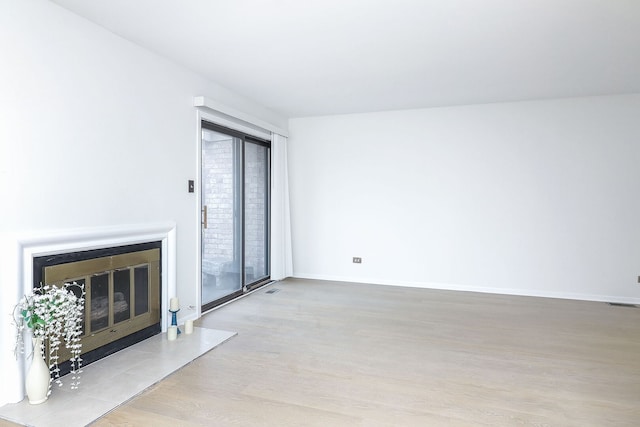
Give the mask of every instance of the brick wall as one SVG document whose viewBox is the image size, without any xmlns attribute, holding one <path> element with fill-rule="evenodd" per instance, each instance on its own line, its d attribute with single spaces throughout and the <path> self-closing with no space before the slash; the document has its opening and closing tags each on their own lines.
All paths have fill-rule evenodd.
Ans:
<svg viewBox="0 0 640 427">
<path fill-rule="evenodd" d="M 234 224 L 233 211 L 234 199 L 233 150 L 233 139 L 219 141 L 203 141 L 203 182 L 206 194 L 203 194 L 203 200 L 208 209 L 208 227 L 203 234 L 203 270 L 207 273 L 217 275 L 225 268 L 225 264 L 233 261 L 236 248 L 234 240 Z M 245 153 L 245 264 L 248 280 L 267 275 L 268 271 L 266 264 L 266 223 L 268 219 L 265 214 L 267 185 L 267 152 L 266 148 L 251 144 L 246 144 Z"/>
<path fill-rule="evenodd" d="M 203 241 L 203 259 L 220 262 L 233 260 L 235 247 L 233 238 L 234 232 L 233 205 L 234 186 L 233 165 L 233 139 L 212 142 L 203 140 L 203 155 L 202 159 L 203 187 L 206 191 L 203 195 L 203 200 L 208 210 L 208 228 L 204 230 Z"/>
<path fill-rule="evenodd" d="M 245 263 L 248 279 L 265 276 L 267 272 L 266 265 L 266 251 L 265 244 L 267 240 L 266 225 L 267 218 L 265 213 L 267 206 L 266 194 L 267 188 L 267 160 L 266 156 L 268 152 L 266 148 L 253 144 L 247 144 L 245 148 Z"/>
</svg>

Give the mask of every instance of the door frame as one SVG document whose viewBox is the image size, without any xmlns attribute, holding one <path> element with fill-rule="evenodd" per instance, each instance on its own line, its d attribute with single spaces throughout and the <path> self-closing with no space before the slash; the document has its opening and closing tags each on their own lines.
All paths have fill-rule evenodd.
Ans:
<svg viewBox="0 0 640 427">
<path fill-rule="evenodd" d="M 196 279 L 197 286 L 196 291 L 196 305 L 195 309 L 198 317 L 207 312 L 215 309 L 234 299 L 244 296 L 264 285 L 270 283 L 270 274 L 262 281 L 255 283 L 248 289 L 243 285 L 241 290 L 231 296 L 220 299 L 215 306 L 203 309 L 202 292 L 202 247 L 203 241 L 202 224 L 203 220 L 202 211 L 202 125 L 203 121 L 239 133 L 262 140 L 271 141 L 271 132 L 248 123 L 235 120 L 231 116 L 224 117 L 198 109 L 196 116 L 197 121 L 196 130 L 196 166 L 197 176 L 195 180 L 196 206 L 195 212 L 196 220 L 196 263 L 195 267 L 197 272 Z M 267 245 L 269 251 L 267 257 L 267 266 L 270 273 L 271 221 L 271 192 L 268 191 L 268 203 L 267 220 L 268 224 Z M 271 149 L 269 147 L 267 184 L 270 191 L 271 181 Z M 242 276 L 244 276 L 244 259 L 242 259 Z"/>
</svg>

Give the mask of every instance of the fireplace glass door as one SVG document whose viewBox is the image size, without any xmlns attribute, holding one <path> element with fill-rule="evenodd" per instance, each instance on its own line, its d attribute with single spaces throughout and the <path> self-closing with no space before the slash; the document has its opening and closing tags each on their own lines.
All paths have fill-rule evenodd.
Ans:
<svg viewBox="0 0 640 427">
<path fill-rule="evenodd" d="M 241 295 L 254 287 L 264 283 L 269 279 L 269 255 L 268 251 L 269 225 L 269 145 L 267 141 L 258 140 L 235 131 L 203 122 L 202 129 L 202 201 L 201 290 L 203 311 Z"/>
<path fill-rule="evenodd" d="M 81 337 L 83 357 L 85 364 L 123 348 L 126 344 L 118 344 L 119 340 L 132 340 L 128 345 L 140 340 L 131 336 L 157 324 L 159 332 L 160 310 L 160 249 L 148 249 L 109 255 L 92 257 L 86 260 L 65 262 L 42 267 L 42 282 L 50 285 L 59 286 L 66 282 L 85 286 L 84 318 Z M 59 354 L 59 362 L 68 361 L 71 355 L 67 348 L 61 347 Z M 78 288 L 72 286 L 71 290 L 75 292 Z"/>
</svg>

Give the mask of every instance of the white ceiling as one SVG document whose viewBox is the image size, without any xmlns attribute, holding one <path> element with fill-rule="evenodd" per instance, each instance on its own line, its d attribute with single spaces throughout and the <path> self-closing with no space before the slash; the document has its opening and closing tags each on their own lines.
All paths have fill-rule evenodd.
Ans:
<svg viewBox="0 0 640 427">
<path fill-rule="evenodd" d="M 640 92 L 640 0 L 69 0 L 52 1 L 144 47 L 176 62 L 287 117 L 294 117 L 536 99 Z"/>
</svg>

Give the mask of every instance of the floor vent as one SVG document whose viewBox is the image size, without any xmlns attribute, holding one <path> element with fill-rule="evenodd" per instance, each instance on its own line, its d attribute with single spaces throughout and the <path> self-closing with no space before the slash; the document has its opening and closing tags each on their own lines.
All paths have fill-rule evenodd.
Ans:
<svg viewBox="0 0 640 427">
<path fill-rule="evenodd" d="M 637 308 L 638 306 L 633 304 L 623 303 L 619 303 L 609 302 L 608 304 L 612 306 L 620 307 Z"/>
<path fill-rule="evenodd" d="M 273 288 L 268 290 L 264 293 L 270 294 L 273 294 L 278 292 L 281 290 L 277 288 Z"/>
</svg>

